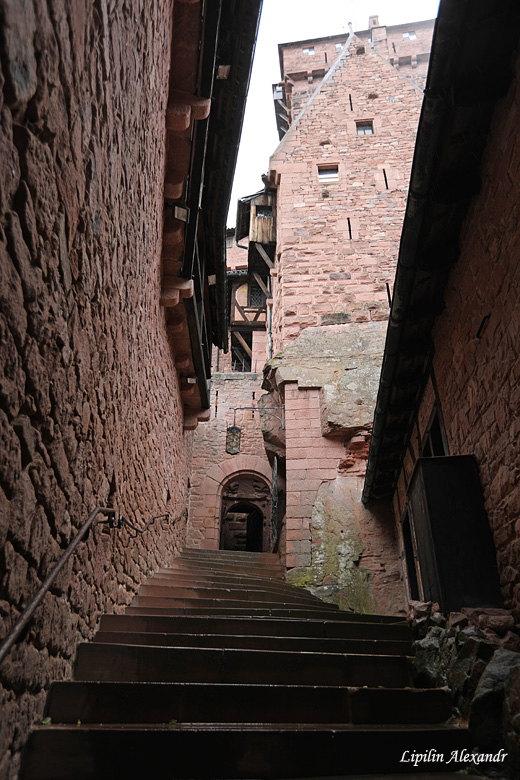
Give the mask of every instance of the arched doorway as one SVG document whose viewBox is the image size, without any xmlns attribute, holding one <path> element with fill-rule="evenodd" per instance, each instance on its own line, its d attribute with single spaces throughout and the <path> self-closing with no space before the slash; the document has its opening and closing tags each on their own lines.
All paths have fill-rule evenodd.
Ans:
<svg viewBox="0 0 520 780">
<path fill-rule="evenodd" d="M 270 488 L 268 482 L 258 475 L 244 474 L 234 474 L 223 486 L 221 504 L 220 549 L 253 552 L 269 551 Z"/>
</svg>

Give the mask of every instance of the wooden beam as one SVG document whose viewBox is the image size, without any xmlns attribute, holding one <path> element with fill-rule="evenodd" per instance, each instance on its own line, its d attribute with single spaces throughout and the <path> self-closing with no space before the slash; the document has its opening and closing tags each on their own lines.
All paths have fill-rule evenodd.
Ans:
<svg viewBox="0 0 520 780">
<path fill-rule="evenodd" d="M 266 297 L 266 298 L 271 299 L 272 295 L 269 291 L 267 287 L 259 275 L 255 272 L 253 272 L 253 275 L 258 285 L 259 285 L 263 292 Z"/>
<path fill-rule="evenodd" d="M 239 312 L 242 316 L 244 321 L 248 322 L 247 314 L 235 298 L 235 299 L 234 303 Z"/>
<path fill-rule="evenodd" d="M 264 248 L 261 244 L 255 242 L 255 246 L 260 255 L 270 270 L 274 268 L 274 264 L 270 258 L 269 257 Z"/>
<path fill-rule="evenodd" d="M 250 357 L 252 357 L 252 351 L 245 340 L 242 336 L 238 331 L 234 331 L 234 334 L 237 338 L 249 356 Z"/>
</svg>

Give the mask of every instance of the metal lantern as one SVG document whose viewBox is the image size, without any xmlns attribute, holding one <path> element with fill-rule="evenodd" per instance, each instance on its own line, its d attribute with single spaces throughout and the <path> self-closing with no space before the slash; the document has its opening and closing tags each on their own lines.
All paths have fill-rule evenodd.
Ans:
<svg viewBox="0 0 520 780">
<path fill-rule="evenodd" d="M 241 433 L 241 428 L 235 425 L 231 425 L 233 426 L 228 426 L 226 433 L 226 445 L 225 450 L 227 454 L 235 455 L 240 453 Z"/>
</svg>

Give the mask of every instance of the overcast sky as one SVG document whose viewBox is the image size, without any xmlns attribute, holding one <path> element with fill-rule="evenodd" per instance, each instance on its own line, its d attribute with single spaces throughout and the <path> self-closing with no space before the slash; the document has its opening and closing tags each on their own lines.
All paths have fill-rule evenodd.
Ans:
<svg viewBox="0 0 520 780">
<path fill-rule="evenodd" d="M 440 0 L 264 0 L 259 32 L 242 136 L 227 225 L 234 228 L 237 199 L 262 189 L 261 173 L 267 173 L 269 158 L 279 144 L 272 97 L 272 84 L 280 80 L 280 72 L 277 46 L 281 43 L 336 34 L 347 31 L 350 21 L 355 31 L 368 29 L 369 15 L 378 15 L 380 24 L 392 25 L 435 18 Z"/>
</svg>

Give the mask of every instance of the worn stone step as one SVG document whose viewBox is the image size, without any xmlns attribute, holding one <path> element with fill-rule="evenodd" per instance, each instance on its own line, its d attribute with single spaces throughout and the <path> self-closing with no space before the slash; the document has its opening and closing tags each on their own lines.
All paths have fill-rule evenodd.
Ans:
<svg viewBox="0 0 520 780">
<path fill-rule="evenodd" d="M 94 643 L 79 645 L 75 668 L 75 679 L 84 681 L 189 682 L 280 684 L 363 686 L 407 687 L 411 684 L 411 658 L 400 656 L 339 654 L 333 653 L 301 652 L 295 655 L 289 652 L 233 649 L 152 647 L 139 645 L 126 645 Z"/>
<path fill-rule="evenodd" d="M 239 617 L 231 616 L 198 616 L 190 615 L 168 616 L 152 616 L 132 614 L 102 616 L 100 623 L 100 631 L 126 631 L 192 634 L 198 633 L 230 635 L 234 634 L 266 636 L 340 638 L 348 639 L 397 641 L 410 642 L 411 636 L 407 623 L 376 623 L 365 621 L 355 622 L 347 612 L 347 620 L 324 620 L 312 618 L 303 619 L 293 618 L 288 619 L 272 617 L 255 618 L 248 615 Z"/>
<path fill-rule="evenodd" d="M 323 602 L 312 603 L 305 599 L 294 598 L 289 600 L 279 600 L 266 594 L 258 593 L 256 599 L 251 599 L 234 597 L 224 598 L 166 597 L 142 595 L 135 596 L 131 606 L 167 608 L 178 608 L 195 609 L 205 608 L 209 609 L 223 607 L 262 608 L 298 608 L 323 613 L 338 611 L 337 605 L 327 605 Z"/>
<path fill-rule="evenodd" d="M 191 587 L 184 586 L 180 587 L 172 587 L 153 584 L 146 584 L 139 587 L 138 597 L 149 597 L 173 599 L 194 599 L 201 600 L 208 599 L 215 600 L 228 599 L 242 601 L 264 601 L 269 600 L 273 602 L 290 603 L 305 603 L 316 606 L 323 606 L 324 602 L 308 593 L 288 590 L 269 590 L 265 588 L 254 588 L 250 586 L 241 588 L 206 587 L 195 584 Z"/>
<path fill-rule="evenodd" d="M 285 723 L 386 724 L 401 722 L 420 723 L 443 723 L 452 715 L 451 695 L 444 689 L 415 690 L 368 688 L 309 686 L 200 684 L 194 683 L 156 683 L 64 682 L 52 685 L 46 712 L 52 723 L 136 723 L 203 722 Z"/>
<path fill-rule="evenodd" d="M 255 563 L 249 564 L 246 562 L 242 563 L 232 562 L 227 563 L 223 562 L 207 562 L 190 559 L 182 560 L 178 558 L 173 563 L 169 570 L 200 572 L 222 573 L 223 572 L 248 574 L 256 576 L 268 576 L 282 578 L 284 573 L 284 569 L 280 563 L 275 564 L 265 563 Z M 157 573 L 164 573 L 167 569 L 159 569 Z"/>
<path fill-rule="evenodd" d="M 315 602 L 322 600 L 305 589 L 290 585 L 278 580 L 268 580 L 264 578 L 238 578 L 234 580 L 229 577 L 216 579 L 197 577 L 179 577 L 153 576 L 147 580 L 143 587 L 182 588 L 188 588 L 207 589 L 213 591 L 218 589 L 239 591 L 250 590 L 261 590 L 266 593 L 284 594 L 301 596 Z"/>
<path fill-rule="evenodd" d="M 62 727 L 44 726 L 33 732 L 22 780 L 137 780 L 173 780 L 181 778 L 241 779 L 258 778 L 262 779 L 359 775 L 365 771 L 369 762 L 372 777 L 413 767 L 400 763 L 405 751 L 426 752 L 432 748 L 447 758 L 454 751 L 469 747 L 469 737 L 464 729 L 429 726 L 379 727 L 375 726 L 327 727 L 314 724 L 314 728 L 252 726 L 248 729 L 242 724 L 178 724 L 165 728 L 138 727 L 123 729 L 119 726 L 97 728 L 81 726 Z M 450 765 L 435 763 L 435 770 L 463 769 L 463 765 Z M 419 767 L 431 771 L 432 763 Z"/>
<path fill-rule="evenodd" d="M 242 573 L 236 574 L 225 573 L 209 574 L 202 572 L 195 573 L 183 571 L 179 569 L 174 570 L 170 569 L 163 572 L 152 575 L 147 581 L 149 583 L 167 583 L 171 582 L 180 584 L 189 582 L 192 583 L 205 583 L 213 585 L 231 585 L 235 586 L 260 585 L 267 587 L 271 587 L 296 589 L 296 586 L 289 585 L 277 577 L 255 576 Z M 299 591 L 304 589 L 297 588 Z"/>
<path fill-rule="evenodd" d="M 262 636 L 248 635 L 177 634 L 140 632 L 99 631 L 94 638 L 94 642 L 176 647 L 189 647 L 230 648 L 285 651 L 296 652 L 324 652 L 361 654 L 412 655 L 411 642 L 358 639 L 350 639 Z"/>
<path fill-rule="evenodd" d="M 404 774 L 397 773 L 387 774 L 388 773 L 373 775 L 336 775 L 334 777 L 306 778 L 294 778 L 291 780 L 348 780 L 377 780 L 482 780 L 482 775 L 467 774 L 455 773 L 447 771 L 442 773 L 415 773 L 415 772 Z"/>
<path fill-rule="evenodd" d="M 325 602 L 322 609 L 318 608 L 296 607 L 281 607 L 269 605 L 260 607 L 250 602 L 247 607 L 226 605 L 215 607 L 201 606 L 200 602 L 196 607 L 189 608 L 178 605 L 174 607 L 159 607 L 131 605 L 125 608 L 128 614 L 174 616 L 179 615 L 210 616 L 263 617 L 261 616 L 291 619 L 313 619 L 334 620 L 352 622 L 352 613 L 343 612 L 338 609 L 329 609 Z M 399 625 L 403 625 L 402 621 Z"/>
<path fill-rule="evenodd" d="M 258 561 L 279 563 L 280 559 L 277 553 L 240 551 L 220 550 L 209 550 L 200 548 L 184 547 L 181 552 L 179 558 L 183 559 L 187 557 L 191 557 L 203 559 L 228 560 L 242 560 L 250 562 Z"/>
</svg>

